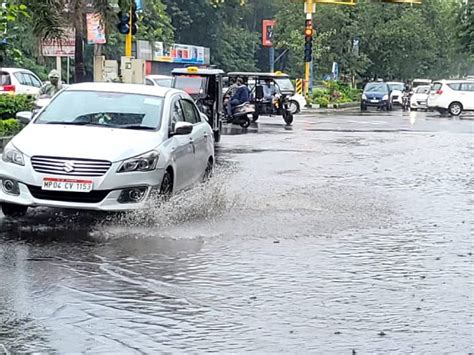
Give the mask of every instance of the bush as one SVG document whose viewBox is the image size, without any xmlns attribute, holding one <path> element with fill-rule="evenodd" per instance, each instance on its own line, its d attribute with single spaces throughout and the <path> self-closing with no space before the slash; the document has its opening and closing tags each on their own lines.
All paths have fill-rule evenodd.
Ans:
<svg viewBox="0 0 474 355">
<path fill-rule="evenodd" d="M 16 114 L 21 111 L 32 111 L 34 104 L 34 97 L 29 95 L 16 95 L 2 94 L 0 97 L 0 119 L 8 119 L 12 117 L 16 117 Z"/>
<path fill-rule="evenodd" d="M 18 120 L 14 119 L 9 119 L 5 120 L 0 120 L 0 137 L 4 137 L 13 136 L 20 132 L 22 128 L 22 126 Z"/>
<path fill-rule="evenodd" d="M 315 99 L 315 103 L 319 105 L 323 108 L 327 108 L 328 107 L 330 103 L 330 99 L 329 98 L 324 96 L 320 96 Z"/>
</svg>

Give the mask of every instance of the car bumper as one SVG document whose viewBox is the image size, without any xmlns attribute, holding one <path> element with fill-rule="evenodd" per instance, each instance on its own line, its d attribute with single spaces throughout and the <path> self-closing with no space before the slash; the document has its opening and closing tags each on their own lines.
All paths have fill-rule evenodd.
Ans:
<svg viewBox="0 0 474 355">
<path fill-rule="evenodd" d="M 60 175 L 37 173 L 27 161 L 25 166 L 19 166 L 9 163 L 5 163 L 0 160 L 0 196 L 0 203 L 10 203 L 33 207 L 46 207 L 103 211 L 125 211 L 146 208 L 151 195 L 159 189 L 165 172 L 164 168 L 148 172 L 116 173 L 119 164 L 114 164 L 104 176 L 98 177 L 80 177 L 81 180 L 88 180 L 93 182 L 93 190 L 89 192 L 66 192 L 46 191 L 42 190 L 42 183 L 44 178 L 78 179 L 77 177 Z M 145 192 L 139 202 L 118 202 L 123 192 L 134 188 L 140 188 Z M 15 195 L 7 193 L 3 187 L 3 182 L 7 179 L 17 182 L 19 193 Z"/>
<path fill-rule="evenodd" d="M 388 100 L 377 100 L 375 103 L 375 100 L 362 100 L 361 103 L 363 106 L 372 107 L 384 107 L 388 106 L 389 103 Z"/>
<path fill-rule="evenodd" d="M 426 101 L 413 101 L 410 103 L 410 107 L 414 109 L 427 109 L 428 107 Z"/>
<path fill-rule="evenodd" d="M 393 104 L 402 106 L 403 104 L 403 100 L 401 96 L 395 96 L 394 98 L 393 96 L 392 102 Z"/>
</svg>

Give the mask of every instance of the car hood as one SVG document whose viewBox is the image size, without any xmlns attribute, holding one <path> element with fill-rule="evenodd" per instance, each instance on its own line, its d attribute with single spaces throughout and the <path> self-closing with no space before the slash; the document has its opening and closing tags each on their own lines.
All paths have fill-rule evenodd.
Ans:
<svg viewBox="0 0 474 355">
<path fill-rule="evenodd" d="M 113 162 L 136 156 L 154 149 L 162 142 L 162 136 L 159 132 L 85 126 L 73 126 L 38 124 L 29 124 L 12 140 L 12 144 L 23 153 L 30 157 L 35 156 L 55 156 L 59 157 L 107 160 Z"/>
<path fill-rule="evenodd" d="M 367 99 L 377 99 L 381 100 L 385 95 L 389 95 L 388 94 L 387 92 L 364 92 L 365 96 L 366 94 Z"/>
</svg>

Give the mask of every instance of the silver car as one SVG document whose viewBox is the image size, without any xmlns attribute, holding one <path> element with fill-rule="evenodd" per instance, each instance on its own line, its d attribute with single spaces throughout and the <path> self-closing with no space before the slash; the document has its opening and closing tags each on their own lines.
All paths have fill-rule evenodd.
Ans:
<svg viewBox="0 0 474 355">
<path fill-rule="evenodd" d="M 154 193 L 169 194 L 192 186 L 211 173 L 214 160 L 214 142 L 211 128 L 188 94 L 175 89 L 137 85 L 97 83 L 73 85 L 62 91 L 6 146 L 0 161 L 0 203 L 6 216 L 23 215 L 29 207 L 43 206 L 61 208 L 114 211 L 144 208 Z M 23 112 L 17 116 L 24 121 L 31 118 L 31 113 Z"/>
</svg>

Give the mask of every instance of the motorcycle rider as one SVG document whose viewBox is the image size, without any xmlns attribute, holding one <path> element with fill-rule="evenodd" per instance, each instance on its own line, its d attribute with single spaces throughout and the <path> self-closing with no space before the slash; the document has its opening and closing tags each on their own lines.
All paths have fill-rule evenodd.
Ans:
<svg viewBox="0 0 474 355">
<path fill-rule="evenodd" d="M 248 88 L 244 83 L 243 79 L 238 77 L 237 82 L 237 89 L 235 93 L 230 99 L 227 103 L 227 113 L 228 117 L 232 117 L 232 112 L 234 108 L 235 107 L 249 101 L 249 99 L 250 93 Z"/>
<path fill-rule="evenodd" d="M 59 80 L 60 76 L 58 71 L 53 69 L 51 71 L 48 76 L 49 80 L 49 82 L 44 83 L 40 89 L 39 95 L 42 96 L 42 95 L 46 95 L 51 97 L 53 96 L 62 89 L 62 84 Z"/>
</svg>

